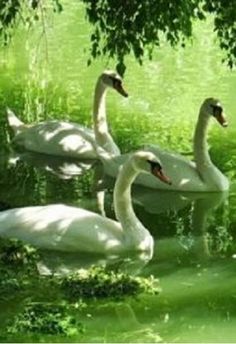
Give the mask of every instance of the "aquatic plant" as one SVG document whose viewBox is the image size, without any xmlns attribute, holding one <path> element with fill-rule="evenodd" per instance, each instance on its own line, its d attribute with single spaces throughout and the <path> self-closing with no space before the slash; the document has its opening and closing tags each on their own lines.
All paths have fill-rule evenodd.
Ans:
<svg viewBox="0 0 236 344">
<path fill-rule="evenodd" d="M 0 263 L 2 263 L 10 265 L 24 265 L 36 260 L 38 256 L 37 257 L 36 249 L 29 245 L 24 244 L 18 240 L 12 239 L 1 239 L 0 244 Z"/>
<path fill-rule="evenodd" d="M 141 293 L 159 294 L 160 290 L 158 284 L 158 280 L 152 276 L 148 278 L 131 276 L 125 273 L 121 272 L 110 271 L 104 267 L 96 267 L 94 266 L 87 270 L 81 268 L 77 273 L 61 278 L 61 287 L 67 298 L 74 300 L 82 297 L 89 298 L 113 298 L 118 299 L 127 296 L 135 296 Z"/>
<path fill-rule="evenodd" d="M 17 297 L 24 292 L 35 283 L 37 284 L 39 278 L 36 267 L 36 261 L 39 256 L 36 249 L 17 240 L 13 239 L 5 239 L 1 238 L 0 243 L 0 300 L 8 299 L 8 300 L 17 296 Z"/>
<path fill-rule="evenodd" d="M 16 315 L 12 323 L 7 326 L 7 333 L 11 335 L 22 333 L 28 333 L 46 334 L 50 335 L 57 334 L 69 336 L 84 332 L 84 328 L 81 322 L 79 322 L 72 316 L 68 314 L 67 306 L 63 305 L 58 305 L 50 304 L 36 303 L 34 304 L 26 305 L 23 311 Z"/>
</svg>

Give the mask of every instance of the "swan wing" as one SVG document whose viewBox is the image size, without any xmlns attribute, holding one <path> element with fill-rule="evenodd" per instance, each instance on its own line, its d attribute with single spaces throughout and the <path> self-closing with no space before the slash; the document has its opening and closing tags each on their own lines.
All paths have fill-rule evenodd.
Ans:
<svg viewBox="0 0 236 344">
<path fill-rule="evenodd" d="M 82 251 L 98 253 L 107 253 L 115 251 L 120 245 L 123 235 L 122 229 L 119 223 L 95 213 L 79 208 L 58 204 L 45 206 L 37 206 L 11 209 L 0 213 L 0 235 L 6 237 L 13 237 L 41 248 L 72 252 L 75 251 Z"/>
<path fill-rule="evenodd" d="M 48 122 L 43 122 L 24 129 L 24 130 L 14 137 L 14 141 L 17 145 L 22 146 L 26 149 L 32 151 L 54 155 L 65 156 L 70 157 L 89 158 L 93 159 L 97 157 L 97 155 L 93 147 L 93 143 L 95 146 L 95 138 L 92 130 L 74 123 L 70 123 L 62 121 L 46 121 Z"/>
</svg>

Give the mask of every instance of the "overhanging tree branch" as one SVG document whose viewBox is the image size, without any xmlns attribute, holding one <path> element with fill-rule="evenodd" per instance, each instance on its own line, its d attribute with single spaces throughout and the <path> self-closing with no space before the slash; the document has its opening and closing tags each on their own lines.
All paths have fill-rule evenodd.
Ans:
<svg viewBox="0 0 236 344">
<path fill-rule="evenodd" d="M 132 53 L 140 64 L 141 64 L 146 53 L 152 59 L 153 49 L 160 45 L 160 40 L 164 36 L 167 42 L 172 46 L 179 44 L 184 46 L 187 39 L 191 38 L 192 34 L 192 23 L 196 20 L 205 20 L 209 14 L 214 15 L 214 28 L 219 39 L 219 45 L 226 53 L 225 60 L 231 68 L 236 65 L 236 0 L 141 0 L 77 0 L 83 2 L 85 6 L 87 20 L 92 24 L 93 30 L 91 37 L 91 58 L 87 61 L 91 64 L 91 60 L 103 55 L 117 59 L 117 70 L 122 74 L 125 72 L 125 57 Z M 59 0 L 6 0 L 0 2 L 0 34 L 6 43 L 8 37 L 6 33 L 8 28 L 15 25 L 17 17 L 23 6 L 28 6 L 33 12 L 36 11 L 42 1 L 46 1 L 52 3 L 56 12 L 62 12 L 62 6 Z"/>
</svg>

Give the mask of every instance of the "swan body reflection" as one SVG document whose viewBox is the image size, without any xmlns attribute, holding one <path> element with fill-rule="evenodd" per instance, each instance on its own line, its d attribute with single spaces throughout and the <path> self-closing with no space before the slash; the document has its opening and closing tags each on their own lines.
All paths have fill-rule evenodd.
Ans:
<svg viewBox="0 0 236 344">
<path fill-rule="evenodd" d="M 36 152 L 24 151 L 25 152 L 15 154 L 15 159 L 17 160 L 19 159 L 36 168 L 40 170 L 43 170 L 57 176 L 60 179 L 70 179 L 76 176 L 82 175 L 89 170 L 96 164 L 96 160 L 90 160 L 86 159 L 80 160 L 74 158 L 55 156 L 50 155 Z"/>
<path fill-rule="evenodd" d="M 189 221 L 186 228 L 186 222 L 182 227 L 184 226 L 182 236 L 181 234 L 161 239 L 158 240 L 158 244 L 156 245 L 158 261 L 160 265 L 164 266 L 169 259 L 171 259 L 173 265 L 179 266 L 180 261 L 186 262 L 189 256 L 197 258 L 197 261 L 209 260 L 212 255 L 208 227 L 214 223 L 214 227 L 220 224 L 216 222 L 214 214 L 218 208 L 223 207 L 222 210 L 227 206 L 228 192 L 219 192 L 217 193 L 198 193 L 192 194 L 192 203 L 189 194 L 189 208 L 188 215 Z M 224 221 L 224 217 L 222 217 L 222 221 Z"/>
</svg>

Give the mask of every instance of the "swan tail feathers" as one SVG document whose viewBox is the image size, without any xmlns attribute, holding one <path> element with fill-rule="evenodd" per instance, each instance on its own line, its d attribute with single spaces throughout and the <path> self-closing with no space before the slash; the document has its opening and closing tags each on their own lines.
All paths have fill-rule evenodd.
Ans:
<svg viewBox="0 0 236 344">
<path fill-rule="evenodd" d="M 26 125 L 20 120 L 10 108 L 7 108 L 6 110 L 8 123 L 10 127 L 14 132 L 16 135 L 20 130 L 21 132 L 21 129 L 25 128 Z"/>
</svg>

